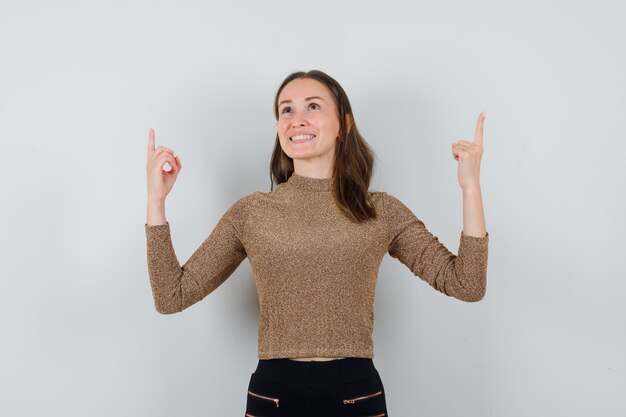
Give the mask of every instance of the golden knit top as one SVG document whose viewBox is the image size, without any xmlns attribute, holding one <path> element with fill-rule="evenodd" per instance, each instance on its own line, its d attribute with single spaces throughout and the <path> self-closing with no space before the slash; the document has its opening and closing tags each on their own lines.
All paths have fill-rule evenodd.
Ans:
<svg viewBox="0 0 626 417">
<path fill-rule="evenodd" d="M 349 357 L 374 358 L 373 335 L 375 289 L 379 267 L 386 252 L 401 262 L 414 274 L 442 293 L 467 302 L 479 301 L 485 295 L 489 236 L 472 238 L 461 231 L 458 256 L 451 253 L 402 202 L 388 193 L 375 191 L 370 192 L 378 217 L 364 223 L 356 223 L 347 218 L 335 204 L 333 196 L 333 178 L 321 179 L 306 177 L 293 173 L 286 182 L 281 183 L 270 192 L 254 192 L 239 199 L 225 212 L 213 230 L 181 268 L 171 241 L 170 224 L 148 226 L 146 222 L 148 271 L 156 310 L 164 315 L 179 312 L 200 301 L 221 285 L 247 257 L 254 273 L 260 308 L 258 336 L 258 358 Z"/>
</svg>

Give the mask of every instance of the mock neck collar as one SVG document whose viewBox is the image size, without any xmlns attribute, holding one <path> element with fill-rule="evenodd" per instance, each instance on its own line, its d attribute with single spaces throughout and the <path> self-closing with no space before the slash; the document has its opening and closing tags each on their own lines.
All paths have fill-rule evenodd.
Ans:
<svg viewBox="0 0 626 417">
<path fill-rule="evenodd" d="M 290 187 L 296 189 L 308 191 L 329 191 L 333 190 L 334 177 L 321 179 L 302 176 L 297 174 L 294 171 L 285 183 Z"/>
</svg>

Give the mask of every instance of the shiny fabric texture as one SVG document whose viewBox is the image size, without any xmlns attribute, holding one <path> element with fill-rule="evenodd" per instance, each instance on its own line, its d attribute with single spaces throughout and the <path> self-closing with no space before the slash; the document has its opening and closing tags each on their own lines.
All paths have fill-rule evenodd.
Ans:
<svg viewBox="0 0 626 417">
<path fill-rule="evenodd" d="M 212 293 L 233 273 L 246 257 L 250 261 L 259 299 L 258 359 L 325 357 L 330 358 L 352 357 L 373 358 L 374 302 L 380 264 L 387 253 L 408 267 L 411 272 L 442 293 L 467 302 L 476 302 L 486 294 L 489 233 L 483 237 L 467 236 L 461 229 L 458 256 L 449 251 L 413 212 L 397 198 L 385 192 L 371 191 L 370 198 L 378 217 L 363 223 L 354 223 L 338 208 L 333 191 L 334 180 L 303 177 L 294 173 L 271 192 L 255 192 L 240 198 L 227 210 L 210 234 L 182 267 L 175 253 L 169 224 L 145 226 L 149 275 L 156 310 L 164 314 L 180 312 Z"/>
</svg>

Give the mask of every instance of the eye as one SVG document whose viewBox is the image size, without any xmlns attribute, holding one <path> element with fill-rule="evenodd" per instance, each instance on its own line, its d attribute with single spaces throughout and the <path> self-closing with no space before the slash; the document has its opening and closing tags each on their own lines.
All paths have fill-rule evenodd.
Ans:
<svg viewBox="0 0 626 417">
<path fill-rule="evenodd" d="M 290 113 L 291 109 L 291 108 L 287 106 L 283 108 L 281 112 L 281 114 L 283 114 L 289 111 Z"/>
<path fill-rule="evenodd" d="M 312 108 L 314 110 L 319 109 L 320 106 L 316 103 L 310 103 L 309 108 Z"/>
</svg>

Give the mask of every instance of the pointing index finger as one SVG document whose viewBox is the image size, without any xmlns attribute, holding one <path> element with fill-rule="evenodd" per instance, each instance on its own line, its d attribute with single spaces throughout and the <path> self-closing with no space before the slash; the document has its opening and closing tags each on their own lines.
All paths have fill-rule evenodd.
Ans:
<svg viewBox="0 0 626 417">
<path fill-rule="evenodd" d="M 151 127 L 149 130 L 148 155 L 149 154 L 155 150 L 155 136 L 154 131 Z"/>
<path fill-rule="evenodd" d="M 474 138 L 474 142 L 480 144 L 484 143 L 483 142 L 483 126 L 486 112 L 484 111 L 479 114 L 479 115 L 476 129 Z"/>
</svg>

